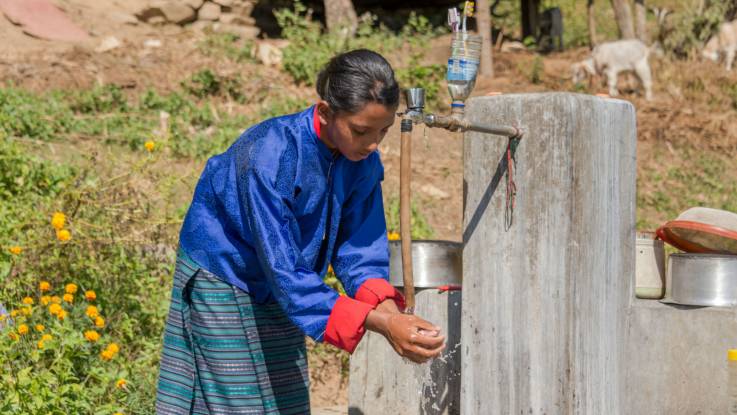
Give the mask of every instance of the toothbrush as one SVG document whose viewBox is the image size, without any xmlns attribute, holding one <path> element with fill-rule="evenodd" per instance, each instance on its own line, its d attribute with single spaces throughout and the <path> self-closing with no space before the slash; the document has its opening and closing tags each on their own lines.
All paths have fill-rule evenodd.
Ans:
<svg viewBox="0 0 737 415">
<path fill-rule="evenodd" d="M 459 21 L 459 15 L 458 11 L 455 7 L 453 8 L 448 9 L 448 24 L 451 28 L 452 32 L 456 32 L 458 31 Z"/>
</svg>

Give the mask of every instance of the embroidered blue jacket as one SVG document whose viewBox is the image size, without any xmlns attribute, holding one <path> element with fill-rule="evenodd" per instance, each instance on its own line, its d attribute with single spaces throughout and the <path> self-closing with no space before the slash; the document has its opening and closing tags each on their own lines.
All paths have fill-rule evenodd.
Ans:
<svg viewBox="0 0 737 415">
<path fill-rule="evenodd" d="M 322 279 L 330 262 L 350 297 L 354 297 L 366 280 L 376 278 L 387 287 L 389 256 L 381 188 L 384 170 L 377 151 L 358 163 L 339 155 L 334 156 L 320 139 L 314 106 L 302 112 L 270 119 L 247 129 L 226 152 L 209 159 L 198 183 L 180 234 L 180 247 L 200 266 L 252 295 L 258 303 L 276 299 L 294 324 L 313 339 L 322 340 L 329 319 L 339 297 Z M 363 320 L 375 303 L 367 308 L 350 298 L 343 306 L 344 312 L 336 324 L 352 319 L 345 314 L 357 314 L 360 326 L 349 329 L 359 331 L 357 343 L 363 333 Z M 355 343 L 343 348 L 353 350 Z"/>
</svg>

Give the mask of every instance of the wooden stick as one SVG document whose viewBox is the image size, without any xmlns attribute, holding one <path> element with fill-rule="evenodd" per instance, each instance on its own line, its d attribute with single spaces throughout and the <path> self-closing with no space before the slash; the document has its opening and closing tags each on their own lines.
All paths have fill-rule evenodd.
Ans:
<svg viewBox="0 0 737 415">
<path fill-rule="evenodd" d="M 408 119 L 403 119 L 401 123 L 401 133 L 400 138 L 401 142 L 400 155 L 400 229 L 402 260 L 402 267 L 406 308 L 407 313 L 413 313 L 415 303 L 411 247 L 411 196 L 410 188 L 411 166 L 411 149 L 412 121 Z"/>
</svg>

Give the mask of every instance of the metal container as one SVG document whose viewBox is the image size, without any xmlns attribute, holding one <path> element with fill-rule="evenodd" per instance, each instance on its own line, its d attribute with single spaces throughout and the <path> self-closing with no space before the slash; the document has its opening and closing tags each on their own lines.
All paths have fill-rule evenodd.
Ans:
<svg viewBox="0 0 737 415">
<path fill-rule="evenodd" d="M 462 285 L 462 244 L 448 241 L 422 240 L 417 240 L 412 242 L 413 275 L 415 288 L 431 288 L 449 284 Z M 390 283 L 398 288 L 403 286 L 403 279 L 400 241 L 389 241 L 390 253 Z"/>
<path fill-rule="evenodd" d="M 701 254 L 682 253 L 669 255 L 667 273 L 672 285 L 670 292 L 671 298 L 663 301 L 684 305 L 705 306 L 737 306 L 737 255 Z"/>
<path fill-rule="evenodd" d="M 665 263 L 664 244 L 662 240 L 655 239 L 654 233 L 642 232 L 637 232 L 636 237 L 636 274 L 635 289 L 636 297 L 646 299 L 658 299 L 663 298 L 665 287 L 664 279 L 665 277 Z"/>
</svg>

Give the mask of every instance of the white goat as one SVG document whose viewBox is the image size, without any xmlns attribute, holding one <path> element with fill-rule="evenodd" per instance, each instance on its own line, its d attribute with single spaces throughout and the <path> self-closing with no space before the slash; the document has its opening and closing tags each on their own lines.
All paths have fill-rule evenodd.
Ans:
<svg viewBox="0 0 737 415">
<path fill-rule="evenodd" d="M 730 71 L 737 52 L 737 20 L 730 22 L 725 22 L 720 25 L 719 32 L 715 35 L 711 37 L 705 46 L 702 52 L 702 56 L 715 62 L 718 61 L 720 52 L 725 53 L 726 70 Z"/>
<path fill-rule="evenodd" d="M 594 76 L 602 73 L 606 76 L 610 96 L 618 96 L 617 83 L 618 73 L 626 71 L 634 71 L 642 83 L 645 90 L 646 100 L 652 100 L 652 82 L 650 66 L 648 60 L 650 49 L 642 41 L 635 39 L 628 39 L 599 44 L 592 50 L 590 58 L 572 65 L 573 82 L 578 83 L 588 76 Z"/>
</svg>

